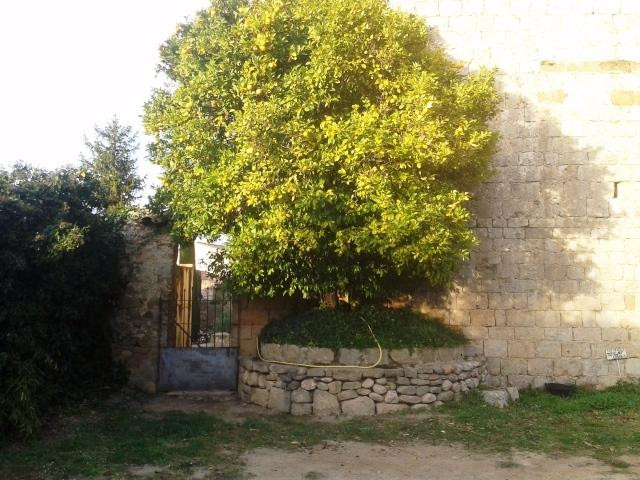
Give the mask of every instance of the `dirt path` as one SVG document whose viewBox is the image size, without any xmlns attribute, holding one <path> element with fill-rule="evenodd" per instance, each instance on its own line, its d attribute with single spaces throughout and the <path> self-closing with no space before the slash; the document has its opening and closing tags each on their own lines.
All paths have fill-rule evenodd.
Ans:
<svg viewBox="0 0 640 480">
<path fill-rule="evenodd" d="M 239 401 L 235 392 L 223 391 L 205 391 L 203 392 L 173 392 L 155 396 L 143 403 L 142 409 L 149 412 L 160 413 L 174 411 L 179 411 L 185 413 L 205 413 L 214 415 L 226 421 L 234 423 L 241 423 L 248 419 L 256 419 L 277 414 L 272 410 L 268 410 L 259 406 L 245 403 Z"/>
<path fill-rule="evenodd" d="M 247 453 L 244 458 L 249 476 L 263 480 L 458 480 L 640 480 L 640 458 L 624 458 L 631 466 L 622 470 L 615 470 L 610 466 L 588 457 L 575 457 L 553 458 L 543 455 L 523 453 L 506 456 L 471 454 L 462 447 L 416 445 L 412 446 L 380 446 L 359 443 L 329 444 L 297 452 L 287 452 L 271 449 L 260 449 Z"/>
</svg>

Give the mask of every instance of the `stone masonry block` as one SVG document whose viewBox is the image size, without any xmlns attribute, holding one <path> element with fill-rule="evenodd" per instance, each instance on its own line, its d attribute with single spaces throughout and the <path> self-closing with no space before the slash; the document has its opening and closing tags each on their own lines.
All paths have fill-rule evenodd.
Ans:
<svg viewBox="0 0 640 480">
<path fill-rule="evenodd" d="M 579 359 L 575 359 L 563 358 L 554 360 L 554 377 L 574 377 L 582 375 L 583 369 L 583 362 Z"/>
<path fill-rule="evenodd" d="M 528 360 L 528 374 L 535 376 L 548 376 L 553 374 L 554 366 L 552 359 L 535 358 Z"/>
<path fill-rule="evenodd" d="M 579 341 L 590 341 L 594 342 L 602 340 L 602 329 L 595 327 L 597 328 L 573 328 L 573 334 L 574 340 Z"/>
<path fill-rule="evenodd" d="M 591 344 L 584 342 L 563 342 L 561 345 L 562 357 L 568 357 L 591 358 Z"/>
<path fill-rule="evenodd" d="M 507 341 L 503 340 L 484 340 L 484 353 L 486 357 L 496 357 L 503 358 L 507 357 Z"/>
<path fill-rule="evenodd" d="M 515 340 L 508 342 L 508 356 L 515 358 L 535 358 L 535 342 Z"/>
<path fill-rule="evenodd" d="M 501 375 L 523 375 L 527 373 L 528 366 L 527 359 L 515 358 L 501 359 Z"/>
<path fill-rule="evenodd" d="M 554 341 L 539 341 L 541 342 L 536 342 L 535 349 L 537 357 L 542 358 L 557 358 L 561 357 L 561 343 Z"/>
<path fill-rule="evenodd" d="M 470 318 L 470 324 L 474 326 L 484 326 L 489 327 L 495 325 L 495 314 L 493 310 L 473 310 L 469 312 Z"/>
</svg>

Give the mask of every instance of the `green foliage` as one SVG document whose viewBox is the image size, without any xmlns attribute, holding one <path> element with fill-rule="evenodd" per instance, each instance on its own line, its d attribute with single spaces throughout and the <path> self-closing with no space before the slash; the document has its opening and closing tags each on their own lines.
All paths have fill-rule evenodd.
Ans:
<svg viewBox="0 0 640 480">
<path fill-rule="evenodd" d="M 89 151 L 89 158 L 82 156 L 82 164 L 97 181 L 103 190 L 109 209 L 124 211 L 131 206 L 136 197 L 136 193 L 143 187 L 143 179 L 137 175 L 135 154 L 138 148 L 137 137 L 131 126 L 123 126 L 116 117 L 104 127 L 94 127 L 95 138 L 91 141 L 85 137 L 85 144 Z"/>
<path fill-rule="evenodd" d="M 370 325 L 382 348 L 408 348 L 457 346 L 468 342 L 463 334 L 439 322 L 407 309 L 395 309 L 367 307 L 361 309 L 349 311 L 332 310 L 319 308 L 271 322 L 265 326 L 260 337 L 263 343 L 293 344 L 301 346 L 335 348 L 375 348 L 376 344 L 367 326 Z"/>
<path fill-rule="evenodd" d="M 162 166 L 177 236 L 187 239 L 203 234 L 215 239 L 223 233 L 231 236 L 226 251 L 227 262 L 217 273 L 228 273 L 236 290 L 255 295 L 299 295 L 317 299 L 329 292 L 349 293 L 351 300 L 380 297 L 425 281 L 434 286 L 447 284 L 474 245 L 467 206 L 470 190 L 486 177 L 496 138 L 486 124 L 497 111 L 498 100 L 491 71 L 466 76 L 435 44 L 422 19 L 390 9 L 385 0 L 218 0 L 164 43 L 160 68 L 171 80 L 174 87 L 156 91 L 146 106 L 145 125 L 155 140 L 151 147 L 152 159 Z"/>
<path fill-rule="evenodd" d="M 122 286 L 118 263 L 122 247 L 119 219 L 104 214 L 107 205 L 96 180 L 77 170 L 69 169 L 47 172 L 17 164 L 12 171 L 0 170 L 0 431 L 17 430 L 24 434 L 30 434 L 37 430 L 46 411 L 93 386 L 100 385 L 111 380 L 110 333 L 107 315 Z"/>
</svg>

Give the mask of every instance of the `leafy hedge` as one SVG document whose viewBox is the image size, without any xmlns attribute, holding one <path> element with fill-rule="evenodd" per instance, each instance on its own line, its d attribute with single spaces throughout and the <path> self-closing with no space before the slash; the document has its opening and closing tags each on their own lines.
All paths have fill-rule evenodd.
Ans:
<svg viewBox="0 0 640 480">
<path fill-rule="evenodd" d="M 0 170 L 0 432 L 19 432 L 28 436 L 38 430 L 46 413 L 69 399 L 82 398 L 88 390 L 108 384 L 114 379 L 110 355 L 110 333 L 108 315 L 123 286 L 119 268 L 119 260 L 123 245 L 120 232 L 121 220 L 105 214 L 104 197 L 98 184 L 81 171 L 70 169 L 47 172 L 18 164 L 12 171 Z"/>
<path fill-rule="evenodd" d="M 369 348 L 377 346 L 366 324 L 370 325 L 382 348 L 448 347 L 466 344 L 467 340 L 462 333 L 440 322 L 408 309 L 393 309 L 368 307 L 359 310 L 345 311 L 317 308 L 279 320 L 270 322 L 263 330 L 260 337 L 263 343 L 293 344 L 301 346 L 335 348 Z"/>
</svg>

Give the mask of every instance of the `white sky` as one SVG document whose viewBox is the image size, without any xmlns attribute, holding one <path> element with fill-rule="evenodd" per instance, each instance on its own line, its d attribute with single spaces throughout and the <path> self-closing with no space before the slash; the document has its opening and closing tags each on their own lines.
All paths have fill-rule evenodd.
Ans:
<svg viewBox="0 0 640 480">
<path fill-rule="evenodd" d="M 154 71 L 158 61 L 158 47 L 174 32 L 176 24 L 210 4 L 208 0 L 0 0 L 0 166 L 6 167 L 20 160 L 48 169 L 77 162 L 83 148 L 83 136 L 92 137 L 94 124 L 103 125 L 115 115 L 139 132 L 141 173 L 148 175 L 151 184 L 157 173 L 155 167 L 143 160 L 146 156 L 141 118 L 143 104 L 149 98 L 152 87 L 163 84 Z"/>
</svg>

